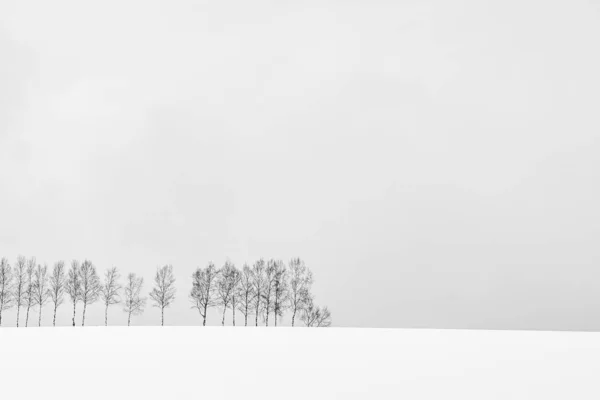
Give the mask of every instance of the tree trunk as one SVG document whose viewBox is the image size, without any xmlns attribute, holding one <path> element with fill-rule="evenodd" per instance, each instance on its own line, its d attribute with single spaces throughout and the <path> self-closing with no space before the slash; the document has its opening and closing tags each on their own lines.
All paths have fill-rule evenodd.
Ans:
<svg viewBox="0 0 600 400">
<path fill-rule="evenodd" d="M 107 322 L 108 308 L 108 304 L 106 304 L 105 311 L 105 326 L 107 326 Z"/>
<path fill-rule="evenodd" d="M 164 308 L 161 308 L 161 326 L 164 326 Z"/>
<path fill-rule="evenodd" d="M 292 327 L 294 327 L 295 316 L 296 314 L 296 310 L 294 310 L 292 317 Z"/>
<path fill-rule="evenodd" d="M 30 307 L 28 304 L 26 315 L 26 323 L 25 327 L 28 327 L 28 320 L 30 308 Z"/>
<path fill-rule="evenodd" d="M 87 305 L 85 301 L 83 304 L 83 311 L 82 320 L 82 324 L 81 326 L 83 327 L 85 322 L 85 318 L 86 308 Z"/>
<path fill-rule="evenodd" d="M 268 327 L 269 319 L 269 305 L 267 302 L 266 309 L 265 322 L 265 326 Z"/>
<path fill-rule="evenodd" d="M 209 305 L 205 304 L 204 307 L 203 322 L 203 326 L 206 326 L 206 322 L 207 310 L 207 306 Z"/>
<path fill-rule="evenodd" d="M 131 312 L 129 312 L 128 317 L 128 326 L 130 326 Z"/>
<path fill-rule="evenodd" d="M 53 316 L 53 326 L 56 326 L 56 318 L 57 304 L 55 303 L 54 311 Z"/>
<path fill-rule="evenodd" d="M 38 327 L 42 326 L 41 325 L 42 309 L 42 308 L 41 304 L 39 308 L 39 312 Z"/>
<path fill-rule="evenodd" d="M 258 328 L 259 309 L 258 305 L 256 308 L 255 323 Z"/>
<path fill-rule="evenodd" d="M 235 305 L 232 309 L 233 315 L 233 320 L 232 322 L 234 327 L 235 325 Z"/>
<path fill-rule="evenodd" d="M 19 323 L 20 309 L 20 305 L 21 304 L 17 305 L 17 316 L 16 325 L 17 329 L 19 327 Z"/>
<path fill-rule="evenodd" d="M 222 326 L 224 326 L 225 322 L 225 318 L 226 308 L 225 306 L 224 309 L 222 317 Z"/>
<path fill-rule="evenodd" d="M 76 308 L 76 301 L 74 301 L 73 304 L 73 311 L 72 326 L 75 327 Z"/>
<path fill-rule="evenodd" d="M 2 312 L 4 305 L 4 301 L 3 299 L 1 303 L 0 301 L 0 325 L 1 327 L 2 319 Z"/>
</svg>

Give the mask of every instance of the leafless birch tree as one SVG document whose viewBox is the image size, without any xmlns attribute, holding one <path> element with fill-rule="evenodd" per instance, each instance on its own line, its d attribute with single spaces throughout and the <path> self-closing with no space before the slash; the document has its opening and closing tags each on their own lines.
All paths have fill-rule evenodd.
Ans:
<svg viewBox="0 0 600 400">
<path fill-rule="evenodd" d="M 258 326 L 258 319 L 264 307 L 265 277 L 265 271 L 266 267 L 264 259 L 260 259 L 254 263 L 251 272 L 251 278 L 254 295 L 253 302 L 253 307 L 255 314 L 255 325 Z"/>
<path fill-rule="evenodd" d="M 235 326 L 236 324 L 235 316 L 238 305 L 240 299 L 238 295 L 239 291 L 239 287 L 241 280 L 241 271 L 234 266 L 230 277 L 233 288 L 231 299 L 232 319 L 232 325 Z"/>
<path fill-rule="evenodd" d="M 267 262 L 264 277 L 265 277 L 263 291 L 264 305 L 263 310 L 264 314 L 263 318 L 265 322 L 265 326 L 268 326 L 269 322 L 269 314 L 273 311 L 274 299 L 274 293 L 275 279 L 276 273 L 278 269 L 278 262 L 272 259 Z"/>
<path fill-rule="evenodd" d="M 104 281 L 100 288 L 100 297 L 105 306 L 105 326 L 107 326 L 108 316 L 108 312 L 109 306 L 117 304 L 121 301 L 119 293 L 122 287 L 118 282 L 120 276 L 116 267 L 112 267 L 114 268 L 107 269 L 104 276 Z"/>
<path fill-rule="evenodd" d="M 331 314 L 327 307 L 322 307 L 324 308 L 317 307 L 317 317 L 315 322 L 315 326 L 318 327 L 330 327 L 331 325 Z"/>
<path fill-rule="evenodd" d="M 52 302 L 54 306 L 53 309 L 53 326 L 56 326 L 56 315 L 58 307 L 64 302 L 64 295 L 66 287 L 65 265 L 64 261 L 59 261 L 54 264 L 52 273 L 49 279 L 49 295 Z"/>
<path fill-rule="evenodd" d="M 292 321 L 291 319 L 292 328 L 295 324 L 295 320 L 297 313 L 302 311 L 307 305 L 310 298 L 310 292 L 313 281 L 313 274 L 306 266 L 304 262 L 299 258 L 295 258 L 290 261 L 289 266 L 290 281 L 289 284 L 289 306 L 292 313 Z"/>
<path fill-rule="evenodd" d="M 197 308 L 203 320 L 203 326 L 206 326 L 207 314 L 208 308 L 215 306 L 217 303 L 216 289 L 217 291 L 217 281 L 219 273 L 214 264 L 211 262 L 203 269 L 199 267 L 194 272 L 192 276 L 192 287 L 189 298 L 192 303 L 192 308 Z"/>
<path fill-rule="evenodd" d="M 217 289 L 218 305 L 223 308 L 222 321 L 222 327 L 225 323 L 225 319 L 226 311 L 231 306 L 232 296 L 235 290 L 235 274 L 236 268 L 231 262 L 227 261 L 221 269 L 220 271 L 219 278 L 216 283 L 217 283 Z"/>
<path fill-rule="evenodd" d="M 237 308 L 244 316 L 244 325 L 247 326 L 248 322 L 248 316 L 251 312 L 252 304 L 254 297 L 254 290 L 252 282 L 252 272 L 250 268 L 246 263 L 242 269 L 240 275 L 239 285 L 237 287 L 237 292 L 236 297 L 238 300 Z"/>
<path fill-rule="evenodd" d="M 95 266 L 89 260 L 85 260 L 82 264 L 79 271 L 80 272 L 81 290 L 81 300 L 83 304 L 82 325 L 84 327 L 87 306 L 92 304 L 98 300 L 101 286 L 99 277 Z"/>
<path fill-rule="evenodd" d="M 131 318 L 132 315 L 138 315 L 143 313 L 147 298 L 141 297 L 141 295 L 143 284 L 143 277 L 137 277 L 134 273 L 128 274 L 124 288 L 125 300 L 124 305 L 124 310 L 128 315 L 128 326 L 130 326 Z"/>
<path fill-rule="evenodd" d="M 273 303 L 274 321 L 274 325 L 277 326 L 278 317 L 283 317 L 283 313 L 287 307 L 287 303 L 289 294 L 288 271 L 285 264 L 281 261 L 277 261 L 275 264 L 275 268 L 273 288 Z"/>
<path fill-rule="evenodd" d="M 76 308 L 77 302 L 81 301 L 81 294 L 82 292 L 80 274 L 80 265 L 78 261 L 72 260 L 71 267 L 68 272 L 68 277 L 66 283 L 66 291 L 69 295 L 73 304 L 73 314 L 72 323 L 73 327 L 75 326 Z"/>
<path fill-rule="evenodd" d="M 12 279 L 12 270 L 10 264 L 6 258 L 2 258 L 0 261 L 0 327 L 2 323 L 2 312 L 10 308 L 13 303 L 13 299 L 11 291 Z"/>
<path fill-rule="evenodd" d="M 314 305 L 313 297 L 310 297 L 306 306 L 302 311 L 301 315 L 301 319 L 307 327 L 329 327 L 331 324 L 331 314 L 327 307 L 321 308 Z"/>
<path fill-rule="evenodd" d="M 43 307 L 47 301 L 49 296 L 48 284 L 47 265 L 41 266 L 39 263 L 34 273 L 33 288 L 34 296 L 34 300 L 33 304 L 39 306 L 38 319 L 38 326 L 41 326 L 42 313 Z"/>
<path fill-rule="evenodd" d="M 20 310 L 22 306 L 25 302 L 25 294 L 27 286 L 27 262 L 25 256 L 18 256 L 17 261 L 15 265 L 14 272 L 14 277 L 15 281 L 13 289 L 13 299 L 15 302 L 17 310 L 16 323 L 16 327 L 19 327 L 20 314 Z"/>
<path fill-rule="evenodd" d="M 166 265 L 156 270 L 155 277 L 155 286 L 150 293 L 150 296 L 154 302 L 154 306 L 160 308 L 161 312 L 161 326 L 164 326 L 164 309 L 170 306 L 174 300 L 176 292 L 175 283 L 175 279 L 172 265 Z"/>
<path fill-rule="evenodd" d="M 35 257 L 33 257 L 27 261 L 26 276 L 26 282 L 25 297 L 24 297 L 26 309 L 26 318 L 25 327 L 28 327 L 28 323 L 29 313 L 30 309 L 35 306 L 34 289 L 34 274 L 36 265 L 36 261 Z"/>
</svg>

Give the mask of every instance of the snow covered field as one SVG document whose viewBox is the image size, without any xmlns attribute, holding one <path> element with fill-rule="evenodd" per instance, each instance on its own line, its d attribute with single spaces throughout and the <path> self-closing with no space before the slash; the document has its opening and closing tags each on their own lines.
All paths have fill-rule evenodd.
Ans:
<svg viewBox="0 0 600 400">
<path fill-rule="evenodd" d="M 264 399 L 507 399 L 600 399 L 600 333 L 373 329 L 327 328 L 159 327 L 62 327 L 58 328 L 0 328 L 0 399 L 54 398 L 59 399 L 237 399 L 249 397 Z"/>
</svg>

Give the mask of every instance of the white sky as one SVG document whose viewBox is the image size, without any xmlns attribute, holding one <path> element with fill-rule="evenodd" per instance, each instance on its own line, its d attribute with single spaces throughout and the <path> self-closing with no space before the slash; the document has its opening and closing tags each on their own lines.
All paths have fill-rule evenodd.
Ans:
<svg viewBox="0 0 600 400">
<path fill-rule="evenodd" d="M 159 1 L 109 0 L 104 2 L 3 0 L 0 4 L 0 256 L 35 255 L 41 262 L 89 258 L 102 270 L 111 266 L 145 275 L 148 287 L 156 266 L 173 263 L 179 283 L 178 300 L 166 317 L 169 324 L 200 324 L 187 299 L 192 271 L 211 260 L 220 265 L 228 258 L 238 265 L 260 258 L 303 257 L 315 273 L 317 302 L 330 306 L 337 326 L 600 330 L 600 95 L 600 4 L 596 1 L 261 1 Z M 156 308 L 135 320 L 139 323 L 158 323 Z M 99 304 L 88 314 L 90 323 L 103 323 Z M 124 323 L 127 317 L 115 306 L 114 323 Z M 69 310 L 66 306 L 60 322 L 69 324 Z"/>
</svg>

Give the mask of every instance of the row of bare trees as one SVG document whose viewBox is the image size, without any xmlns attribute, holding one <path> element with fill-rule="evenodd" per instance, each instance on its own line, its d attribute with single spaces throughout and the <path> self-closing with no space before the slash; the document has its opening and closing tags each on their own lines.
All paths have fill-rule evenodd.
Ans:
<svg viewBox="0 0 600 400">
<path fill-rule="evenodd" d="M 291 313 L 291 323 L 294 327 L 297 315 L 305 325 L 311 327 L 327 327 L 331 325 L 331 314 L 327 307 L 322 308 L 315 305 L 311 287 L 313 283 L 313 274 L 301 259 L 295 257 L 287 265 L 279 260 L 258 260 L 251 267 L 246 264 L 240 269 L 228 261 L 218 270 L 212 262 L 204 268 L 198 268 L 192 275 L 192 288 L 188 297 L 198 311 L 205 326 L 209 307 L 219 307 L 222 312 L 222 325 L 225 325 L 225 316 L 228 309 L 232 310 L 232 325 L 236 325 L 236 310 L 243 315 L 244 326 L 248 326 L 248 318 L 254 316 L 254 322 L 257 327 L 260 319 L 268 326 L 272 314 L 274 326 L 287 310 Z"/>
<path fill-rule="evenodd" d="M 21 308 L 26 311 L 25 326 L 28 326 L 30 309 L 38 307 L 38 326 L 41 326 L 43 306 L 52 303 L 53 319 L 53 326 L 56 326 L 56 316 L 58 308 L 68 300 L 73 308 L 72 325 L 76 326 L 77 307 L 80 303 L 82 307 L 81 326 L 85 325 L 86 311 L 88 306 L 100 301 L 105 307 L 105 325 L 108 325 L 108 312 L 110 306 L 122 303 L 124 312 L 128 314 L 128 326 L 131 322 L 131 316 L 141 314 L 146 306 L 147 298 L 142 296 L 143 278 L 131 273 L 127 275 L 124 286 L 119 283 L 120 275 L 117 268 L 106 269 L 103 281 L 99 276 L 95 265 L 89 259 L 81 262 L 74 260 L 68 270 L 64 261 L 57 261 L 50 272 L 47 265 L 36 264 L 36 259 L 19 256 L 13 268 L 5 257 L 0 260 L 0 327 L 2 323 L 2 312 L 14 306 L 17 312 L 16 324 L 18 328 L 21 321 Z M 155 277 L 155 286 L 149 294 L 154 306 L 159 307 L 164 316 L 164 309 L 172 303 L 175 297 L 173 268 L 170 264 L 157 269 Z"/>
<path fill-rule="evenodd" d="M 311 291 L 313 276 L 302 260 L 295 258 L 286 264 L 278 260 L 258 260 L 251 267 L 245 264 L 240 270 L 232 262 L 227 262 L 219 269 L 211 262 L 204 268 L 198 268 L 192 275 L 192 287 L 189 296 L 193 308 L 197 308 L 205 326 L 209 308 L 216 307 L 222 311 L 221 325 L 225 325 L 226 310 L 232 310 L 232 325 L 236 325 L 236 310 L 244 316 L 244 327 L 248 325 L 248 318 L 252 316 L 257 327 L 260 319 L 268 326 L 271 314 L 275 326 L 286 310 L 291 313 L 291 324 L 295 325 L 297 317 L 308 327 L 325 327 L 331 325 L 331 315 L 328 309 L 316 306 Z M 52 303 L 53 326 L 56 326 L 57 309 L 68 300 L 73 307 L 72 325 L 76 326 L 77 306 L 82 304 L 81 326 L 85 325 L 87 307 L 99 301 L 104 307 L 104 324 L 108 325 L 109 306 L 121 304 L 130 324 L 132 316 L 143 314 L 148 299 L 142 295 L 143 278 L 132 273 L 127 274 L 124 285 L 120 283 L 120 272 L 114 267 L 106 270 L 101 280 L 95 265 L 89 260 L 73 261 L 68 269 L 64 261 L 56 262 L 50 272 L 47 265 L 38 264 L 33 256 L 30 260 L 20 255 L 13 267 L 5 257 L 0 260 L 0 327 L 2 323 L 2 312 L 16 306 L 16 327 L 20 325 L 22 308 L 25 312 L 25 326 L 28 326 L 30 309 L 38 307 L 38 326 L 41 326 L 43 306 Z M 154 286 L 149 294 L 153 306 L 161 310 L 161 325 L 164 325 L 164 311 L 174 302 L 176 292 L 173 268 L 170 264 L 157 269 L 154 279 Z"/>
</svg>

